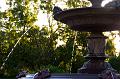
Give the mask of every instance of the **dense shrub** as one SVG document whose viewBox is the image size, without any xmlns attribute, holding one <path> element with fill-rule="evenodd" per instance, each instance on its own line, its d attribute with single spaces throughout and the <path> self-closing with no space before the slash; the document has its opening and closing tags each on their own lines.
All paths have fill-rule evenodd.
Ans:
<svg viewBox="0 0 120 79">
<path fill-rule="evenodd" d="M 116 57 L 117 56 L 114 56 L 110 58 L 109 61 L 109 62 L 115 70 L 117 70 L 120 74 L 120 56 Z"/>
</svg>

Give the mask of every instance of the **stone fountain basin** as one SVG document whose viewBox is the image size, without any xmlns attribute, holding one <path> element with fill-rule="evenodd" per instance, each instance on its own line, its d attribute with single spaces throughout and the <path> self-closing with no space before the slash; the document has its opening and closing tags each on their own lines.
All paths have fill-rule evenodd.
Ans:
<svg viewBox="0 0 120 79">
<path fill-rule="evenodd" d="M 110 8 L 75 8 L 77 9 L 72 9 L 59 12 L 54 15 L 54 19 L 63 23 L 67 24 L 67 25 L 71 27 L 69 28 L 79 31 L 94 32 L 96 32 L 101 31 L 99 32 L 108 31 L 120 30 L 120 9 Z"/>
<path fill-rule="evenodd" d="M 53 73 L 52 72 L 51 77 L 47 78 L 44 79 L 99 79 L 98 75 L 99 76 L 98 74 L 87 74 L 73 73 Z M 33 79 L 33 75 L 35 74 L 29 74 L 25 77 L 19 78 L 20 79 Z"/>
</svg>

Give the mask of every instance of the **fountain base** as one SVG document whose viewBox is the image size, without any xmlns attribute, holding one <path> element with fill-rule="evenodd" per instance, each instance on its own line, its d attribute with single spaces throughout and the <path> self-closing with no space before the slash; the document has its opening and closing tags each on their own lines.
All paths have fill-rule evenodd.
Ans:
<svg viewBox="0 0 120 79">
<path fill-rule="evenodd" d="M 93 74 L 101 74 L 104 70 L 108 70 L 109 69 L 115 71 L 108 62 L 104 62 L 104 60 L 99 60 L 93 59 L 95 60 L 90 60 L 84 63 L 83 67 L 79 69 L 78 68 L 78 73 L 82 73 Z"/>
</svg>

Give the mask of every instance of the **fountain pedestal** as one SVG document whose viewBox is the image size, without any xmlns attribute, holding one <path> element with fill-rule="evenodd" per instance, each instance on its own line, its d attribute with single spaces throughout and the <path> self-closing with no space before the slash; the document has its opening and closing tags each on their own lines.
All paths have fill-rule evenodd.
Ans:
<svg viewBox="0 0 120 79">
<path fill-rule="evenodd" d="M 90 36 L 88 38 L 88 53 L 86 57 L 87 60 L 88 58 L 88 61 L 84 63 L 83 67 L 79 69 L 78 70 L 79 73 L 84 73 L 95 74 L 99 74 L 103 71 L 107 69 L 110 69 L 112 67 L 106 62 L 103 61 L 109 56 L 106 56 L 104 52 L 105 51 L 105 47 L 106 39 L 107 37 L 102 34 L 102 32 L 92 32 Z"/>
<path fill-rule="evenodd" d="M 92 7 L 97 8 L 101 7 L 102 1 L 104 0 L 88 0 L 92 3 Z"/>
</svg>

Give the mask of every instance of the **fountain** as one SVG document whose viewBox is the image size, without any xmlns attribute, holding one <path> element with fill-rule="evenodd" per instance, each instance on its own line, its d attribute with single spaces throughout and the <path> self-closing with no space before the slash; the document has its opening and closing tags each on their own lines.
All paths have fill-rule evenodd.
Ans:
<svg viewBox="0 0 120 79">
<path fill-rule="evenodd" d="M 108 62 L 105 62 L 105 60 L 108 56 L 105 53 L 105 45 L 107 37 L 102 34 L 102 32 L 117 30 L 120 30 L 120 9 L 118 8 L 101 7 L 101 4 L 103 0 L 88 0 L 92 2 L 92 7 L 80 8 L 71 9 L 63 11 L 58 7 L 55 7 L 53 11 L 54 17 L 54 19 L 68 25 L 72 30 L 74 30 L 84 32 L 90 32 L 90 36 L 86 39 L 88 39 L 88 54 L 84 57 L 89 60 L 83 64 L 82 68 L 78 69 L 78 73 L 74 73 L 66 74 L 68 73 L 58 74 L 51 74 L 51 77 L 48 79 L 120 79 L 116 73 L 116 69 L 115 71 Z"/>
<path fill-rule="evenodd" d="M 92 7 L 81 8 L 71 9 L 63 11 L 60 10 L 60 8 L 56 9 L 55 10 L 56 13 L 54 13 L 54 19 L 68 25 L 71 29 L 78 31 L 85 32 L 90 32 L 91 35 L 87 38 L 88 40 L 88 52 L 87 56 L 84 57 L 87 59 L 88 59 L 88 61 L 84 63 L 83 67 L 79 69 L 78 68 L 78 73 L 91 74 L 100 74 L 106 71 L 107 73 L 109 70 L 111 74 L 116 73 L 116 72 L 111 66 L 109 63 L 105 62 L 105 60 L 108 56 L 105 53 L 105 47 L 106 39 L 107 37 L 102 34 L 102 32 L 118 30 L 120 30 L 120 9 L 118 8 L 101 7 L 101 4 L 103 0 L 88 0 L 92 3 Z M 114 75 L 112 79 L 116 79 Z M 97 78 L 92 78 L 95 79 Z M 85 77 L 84 79 L 86 79 Z M 89 79 L 88 77 L 87 79 Z"/>
</svg>

